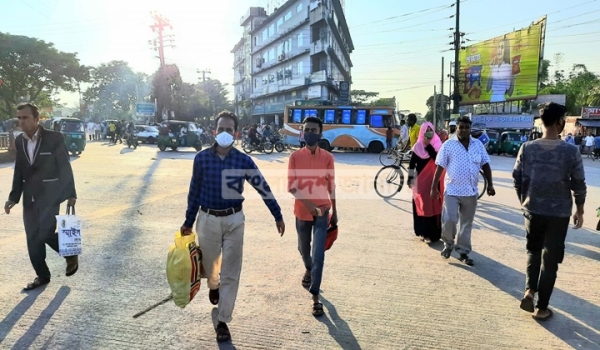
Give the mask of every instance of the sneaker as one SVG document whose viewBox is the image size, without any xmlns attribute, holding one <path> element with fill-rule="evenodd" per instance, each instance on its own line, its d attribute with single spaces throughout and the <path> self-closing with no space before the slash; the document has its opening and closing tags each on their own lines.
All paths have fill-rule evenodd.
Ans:
<svg viewBox="0 0 600 350">
<path fill-rule="evenodd" d="M 469 258 L 467 254 L 461 254 L 459 260 L 469 266 L 473 266 L 474 265 L 473 260 Z"/>
<path fill-rule="evenodd" d="M 442 250 L 441 255 L 444 259 L 448 259 L 451 256 L 452 250 L 451 248 L 446 247 Z"/>
</svg>

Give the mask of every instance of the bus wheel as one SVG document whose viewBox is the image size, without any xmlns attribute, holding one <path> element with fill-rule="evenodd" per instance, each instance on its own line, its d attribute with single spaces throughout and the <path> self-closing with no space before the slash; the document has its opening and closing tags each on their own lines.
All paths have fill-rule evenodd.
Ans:
<svg viewBox="0 0 600 350">
<path fill-rule="evenodd" d="M 319 147 L 329 152 L 333 151 L 332 150 L 331 146 L 329 142 L 329 141 L 323 139 L 319 141 Z"/>
<path fill-rule="evenodd" d="M 385 149 L 382 143 L 378 141 L 374 141 L 369 144 L 368 149 L 370 153 L 375 153 L 379 154 L 380 153 Z"/>
</svg>

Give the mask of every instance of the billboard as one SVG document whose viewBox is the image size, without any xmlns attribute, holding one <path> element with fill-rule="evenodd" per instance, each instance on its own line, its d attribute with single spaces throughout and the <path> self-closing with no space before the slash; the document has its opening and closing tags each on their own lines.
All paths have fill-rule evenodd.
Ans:
<svg viewBox="0 0 600 350">
<path fill-rule="evenodd" d="M 503 129 L 532 129 L 534 125 L 534 115 L 472 115 L 471 118 L 473 128 Z"/>
<path fill-rule="evenodd" d="M 600 107 L 584 107 L 583 106 L 581 115 L 583 119 L 600 119 Z"/>
<path fill-rule="evenodd" d="M 460 81 L 461 105 L 465 105 L 533 99 L 537 96 L 538 86 L 539 68 L 543 50 L 541 46 L 545 33 L 545 16 L 542 20 L 526 28 L 509 33 L 468 47 L 460 52 Z"/>
<path fill-rule="evenodd" d="M 136 106 L 136 115 L 139 116 L 145 116 L 154 117 L 155 115 L 155 104 L 153 103 L 137 103 Z"/>
</svg>

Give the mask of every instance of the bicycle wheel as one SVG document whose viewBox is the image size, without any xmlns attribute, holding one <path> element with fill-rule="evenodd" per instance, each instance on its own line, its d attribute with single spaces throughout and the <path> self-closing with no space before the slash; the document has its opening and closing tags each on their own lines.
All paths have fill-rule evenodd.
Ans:
<svg viewBox="0 0 600 350">
<path fill-rule="evenodd" d="M 380 197 L 385 198 L 389 198 L 400 192 L 404 184 L 404 176 L 402 168 L 395 165 L 390 165 L 384 167 L 379 170 L 374 179 L 374 188 L 376 192 Z"/>
<path fill-rule="evenodd" d="M 488 185 L 486 177 L 484 175 L 483 171 L 480 171 L 479 173 L 478 180 L 478 184 L 479 192 L 478 199 L 482 198 L 483 196 L 487 191 L 487 187 Z"/>
<path fill-rule="evenodd" d="M 395 163 L 396 158 L 394 152 L 389 150 L 383 150 L 379 155 L 379 160 L 381 164 L 385 167 L 385 166 L 389 166 Z"/>
</svg>

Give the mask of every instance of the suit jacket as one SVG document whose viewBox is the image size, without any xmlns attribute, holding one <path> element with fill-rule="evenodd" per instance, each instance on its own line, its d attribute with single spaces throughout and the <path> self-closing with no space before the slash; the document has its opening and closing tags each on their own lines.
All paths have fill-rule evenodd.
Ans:
<svg viewBox="0 0 600 350">
<path fill-rule="evenodd" d="M 15 139 L 16 153 L 12 190 L 9 196 L 9 200 L 18 203 L 23 194 L 23 206 L 31 205 L 33 197 L 37 205 L 44 206 L 52 206 L 57 205 L 70 198 L 76 198 L 76 193 L 73 174 L 68 153 L 62 133 L 47 130 L 40 126 L 37 144 L 34 153 L 34 159 L 31 165 L 27 151 L 27 141 L 22 134 Z"/>
</svg>

